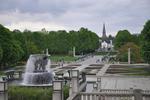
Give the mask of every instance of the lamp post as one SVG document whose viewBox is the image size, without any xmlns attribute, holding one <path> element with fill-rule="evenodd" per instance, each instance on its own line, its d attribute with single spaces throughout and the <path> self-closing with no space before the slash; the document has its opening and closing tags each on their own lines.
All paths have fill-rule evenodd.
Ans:
<svg viewBox="0 0 150 100">
<path fill-rule="evenodd" d="M 61 81 L 53 81 L 53 100 L 63 100 L 63 82 Z"/>
<path fill-rule="evenodd" d="M 98 86 L 98 90 L 101 90 L 101 77 L 99 77 L 97 78 Z"/>
</svg>

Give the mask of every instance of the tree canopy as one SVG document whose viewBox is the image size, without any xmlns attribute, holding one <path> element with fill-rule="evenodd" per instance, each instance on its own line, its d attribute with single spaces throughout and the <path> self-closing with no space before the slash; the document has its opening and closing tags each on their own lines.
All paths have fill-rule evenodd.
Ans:
<svg viewBox="0 0 150 100">
<path fill-rule="evenodd" d="M 2 69 L 5 66 L 11 65 L 16 63 L 21 60 L 26 60 L 29 56 L 30 54 L 41 53 L 48 48 L 50 54 L 68 54 L 73 48 L 74 46 L 76 49 L 76 53 L 78 54 L 94 52 L 99 46 L 99 38 L 95 33 L 91 31 L 86 28 L 80 28 L 79 31 L 73 31 L 67 32 L 64 30 L 45 32 L 40 31 L 36 32 L 32 32 L 26 29 L 24 32 L 22 32 L 18 30 L 11 31 L 3 26 L 1 24 L 0 27 L 0 65 Z"/>
<path fill-rule="evenodd" d="M 19 40 L 18 42 L 16 41 L 15 40 L 12 35 L 12 33 L 13 32 L 9 31 L 10 30 L 6 28 L 1 25 L 0 26 L 0 44 L 1 48 L 0 52 L 2 53 L 0 53 L 1 57 L 0 55 L 1 59 L 0 66 L 1 66 L 0 68 L 4 68 L 2 67 L 7 66 L 11 63 L 14 63 L 15 65 L 16 61 L 18 61 L 21 57 L 22 59 L 23 51 L 19 43 Z"/>
<path fill-rule="evenodd" d="M 142 48 L 142 53 L 143 57 L 146 62 L 150 63 L 150 20 L 148 20 L 145 24 L 143 30 L 141 32 L 141 48 L 142 46 L 141 50 Z"/>
<path fill-rule="evenodd" d="M 119 48 L 118 52 L 119 50 L 118 59 L 119 57 L 119 61 L 126 62 L 128 61 L 128 48 L 130 48 L 131 56 L 131 61 L 135 63 L 140 62 L 141 62 L 140 48 L 140 47 L 135 44 L 133 42 L 129 42 Z"/>
<path fill-rule="evenodd" d="M 114 45 L 116 49 L 119 48 L 129 42 L 131 42 L 132 39 L 130 38 L 132 37 L 130 32 L 127 30 L 122 30 L 118 31 L 118 32 L 116 36 L 114 41 L 115 41 Z"/>
</svg>

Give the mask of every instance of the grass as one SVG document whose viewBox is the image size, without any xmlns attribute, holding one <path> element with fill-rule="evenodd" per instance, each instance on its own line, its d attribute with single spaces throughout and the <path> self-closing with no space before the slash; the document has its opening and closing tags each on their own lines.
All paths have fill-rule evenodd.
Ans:
<svg viewBox="0 0 150 100">
<path fill-rule="evenodd" d="M 123 74 L 123 75 L 136 76 L 150 76 L 150 72 L 146 72 L 144 73 L 131 73 Z"/>
<path fill-rule="evenodd" d="M 51 56 L 50 57 L 51 61 L 56 62 L 63 60 L 66 61 L 74 61 L 78 59 L 78 57 L 69 56 L 65 55 L 53 55 Z"/>
</svg>

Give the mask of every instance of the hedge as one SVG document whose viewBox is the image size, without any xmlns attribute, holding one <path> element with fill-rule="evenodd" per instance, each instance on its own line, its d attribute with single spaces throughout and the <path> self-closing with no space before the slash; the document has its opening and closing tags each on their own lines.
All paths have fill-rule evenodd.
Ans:
<svg viewBox="0 0 150 100">
<path fill-rule="evenodd" d="M 10 86 L 8 90 L 8 100 L 52 100 L 52 88 L 46 88 L 30 87 L 24 87 L 14 86 Z M 66 100 L 68 98 L 69 94 L 69 88 L 68 86 L 64 86 L 63 92 L 64 94 L 64 100 Z"/>
</svg>

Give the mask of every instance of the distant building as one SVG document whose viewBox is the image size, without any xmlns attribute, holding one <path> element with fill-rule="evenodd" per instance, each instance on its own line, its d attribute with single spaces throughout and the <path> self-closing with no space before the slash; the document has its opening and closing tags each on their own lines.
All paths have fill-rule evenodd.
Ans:
<svg viewBox="0 0 150 100">
<path fill-rule="evenodd" d="M 113 46 L 114 47 L 111 39 L 107 37 L 106 33 L 105 24 L 103 24 L 103 26 L 102 37 L 100 41 L 101 41 L 101 50 L 104 51 L 108 51 L 113 50 Z"/>
</svg>

